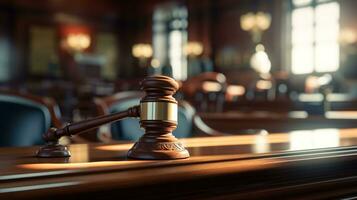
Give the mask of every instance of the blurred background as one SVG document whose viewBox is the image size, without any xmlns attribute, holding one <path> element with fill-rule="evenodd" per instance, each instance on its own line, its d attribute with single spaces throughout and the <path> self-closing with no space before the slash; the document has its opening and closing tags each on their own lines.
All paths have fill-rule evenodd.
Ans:
<svg viewBox="0 0 357 200">
<path fill-rule="evenodd" d="M 181 86 L 176 96 L 180 101 L 178 137 L 190 137 L 199 135 L 246 134 L 260 130 L 271 132 L 318 128 L 356 127 L 357 112 L 357 0 L 179 0 L 175 1 L 155 0 L 148 1 L 100 0 L 42 0 L 0 0 L 0 84 L 1 90 L 0 107 L 1 115 L 0 129 L 18 133 L 1 140 L 4 146 L 39 144 L 40 133 L 52 126 L 60 127 L 67 122 L 73 122 L 122 110 L 137 103 L 142 95 L 140 91 L 140 80 L 149 75 L 159 74 L 168 75 L 179 81 Z M 102 127 L 82 136 L 79 140 L 87 141 L 134 140 L 141 135 L 137 121 L 128 121 Z M 8 107 L 16 102 L 21 102 L 19 98 L 30 100 L 37 105 L 41 104 L 47 111 L 37 117 L 49 123 L 34 121 L 33 111 L 26 111 L 21 107 Z M 30 130 L 39 132 L 32 142 L 17 142 L 20 135 Z M 18 117 L 25 112 L 23 122 Z M 11 120 L 12 113 L 17 120 Z M 9 96 L 18 98 L 9 100 Z"/>
</svg>

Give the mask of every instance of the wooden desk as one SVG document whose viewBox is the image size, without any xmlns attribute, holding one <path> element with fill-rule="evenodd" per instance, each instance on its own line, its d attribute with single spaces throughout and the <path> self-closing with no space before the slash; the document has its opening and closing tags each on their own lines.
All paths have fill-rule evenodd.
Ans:
<svg viewBox="0 0 357 200">
<path fill-rule="evenodd" d="M 257 198 L 261 199 L 291 197 L 310 198 L 322 198 L 350 197 L 357 193 L 357 147 L 351 146 L 357 144 L 357 129 L 328 129 L 283 133 L 235 136 L 195 138 L 181 140 L 186 144 L 191 154 L 191 158 L 182 160 L 158 161 L 128 160 L 125 156 L 132 143 L 121 143 L 104 145 L 98 144 L 81 144 L 71 145 L 72 157 L 68 159 L 42 159 L 33 157 L 37 147 L 23 148 L 0 148 L 0 199 L 8 199 L 27 198 L 34 199 L 42 198 L 61 199 L 65 198 L 88 199 L 94 198 L 101 199 L 185 199 L 189 198 L 200 199 L 217 199 Z"/>
</svg>

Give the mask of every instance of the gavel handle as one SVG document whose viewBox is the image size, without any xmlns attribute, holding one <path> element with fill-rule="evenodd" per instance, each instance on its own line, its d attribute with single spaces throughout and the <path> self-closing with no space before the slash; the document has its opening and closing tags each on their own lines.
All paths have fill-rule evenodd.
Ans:
<svg viewBox="0 0 357 200">
<path fill-rule="evenodd" d="M 98 127 L 104 124 L 109 123 L 110 123 L 123 119 L 127 117 L 140 117 L 140 106 L 135 106 L 130 108 L 125 111 L 120 112 L 107 115 L 105 115 L 90 119 L 70 124 L 60 129 L 52 128 L 46 133 L 43 135 L 43 139 L 47 142 L 57 142 L 60 137 L 65 136 L 69 136 L 84 132 Z"/>
</svg>

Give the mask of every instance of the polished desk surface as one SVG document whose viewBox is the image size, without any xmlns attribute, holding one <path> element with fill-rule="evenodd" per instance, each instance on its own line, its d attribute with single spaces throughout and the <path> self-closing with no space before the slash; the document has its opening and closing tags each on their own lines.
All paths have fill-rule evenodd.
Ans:
<svg viewBox="0 0 357 200">
<path fill-rule="evenodd" d="M 103 199 L 111 197 L 102 194 L 108 194 L 135 198 L 139 196 L 154 197 L 182 198 L 186 197 L 197 198 L 211 198 L 264 197 L 275 194 L 284 195 L 307 195 L 301 190 L 322 188 L 321 184 L 326 188 L 348 182 L 349 187 L 356 186 L 349 183 L 351 177 L 357 174 L 357 154 L 357 147 L 352 146 L 357 144 L 357 129 L 322 129 L 316 130 L 299 131 L 269 134 L 264 132 L 254 135 L 243 135 L 181 139 L 192 155 L 189 159 L 175 160 L 130 160 L 126 158 L 126 154 L 132 143 L 96 144 L 74 144 L 69 147 L 72 153 L 72 157 L 65 159 L 61 158 L 49 159 L 33 157 L 38 147 L 14 148 L 0 148 L 0 199 L 10 198 L 36 198 L 52 196 L 52 198 L 70 197 L 74 194 L 100 195 Z M 325 196 L 332 197 L 328 189 L 324 191 Z M 346 187 L 341 188 L 344 192 Z"/>
</svg>

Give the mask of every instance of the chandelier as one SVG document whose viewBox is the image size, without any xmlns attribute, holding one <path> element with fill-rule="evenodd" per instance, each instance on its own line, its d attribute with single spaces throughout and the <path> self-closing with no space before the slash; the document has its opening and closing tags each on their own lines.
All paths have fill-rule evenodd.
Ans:
<svg viewBox="0 0 357 200">
<path fill-rule="evenodd" d="M 245 31 L 251 32 L 252 36 L 253 42 L 258 43 L 261 41 L 261 37 L 263 32 L 269 28 L 271 24 L 271 16 L 269 13 L 259 12 L 258 12 L 254 14 L 253 12 L 250 12 L 246 14 L 241 16 L 240 21 L 241 28 Z"/>
</svg>

